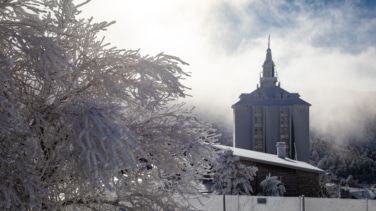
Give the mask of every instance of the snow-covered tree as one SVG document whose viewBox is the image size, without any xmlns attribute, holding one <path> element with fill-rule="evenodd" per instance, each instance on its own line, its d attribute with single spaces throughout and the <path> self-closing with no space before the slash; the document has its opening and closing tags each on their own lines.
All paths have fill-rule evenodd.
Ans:
<svg viewBox="0 0 376 211">
<path fill-rule="evenodd" d="M 374 129 L 370 129 L 369 134 L 370 132 L 369 138 L 365 140 L 359 139 L 355 139 L 347 143 L 339 143 L 327 138 L 317 137 L 312 137 L 310 142 L 311 144 L 311 157 L 314 165 L 316 165 L 320 168 L 329 172 L 339 178 L 344 180 L 344 184 L 346 183 L 345 179 L 352 175 L 354 179 L 358 180 L 361 182 L 371 182 L 376 175 L 375 167 L 376 159 L 376 151 L 375 142 L 376 138 L 372 134 Z M 371 125 L 375 125 L 375 121 L 373 120 Z"/>
<path fill-rule="evenodd" d="M 107 209 L 123 208 L 129 210 L 153 210 L 158 209 L 171 210 L 181 206 L 179 202 L 183 192 L 195 191 L 194 181 L 206 168 L 211 152 L 206 143 L 212 140 L 209 126 L 199 122 L 179 104 L 174 104 L 174 100 L 185 95 L 186 88 L 180 81 L 188 75 L 179 66 L 187 64 L 176 57 L 162 54 L 155 56 L 141 56 L 139 51 L 114 49 L 96 36 L 113 23 L 94 23 L 92 19 L 78 19 L 79 10 L 86 2 L 76 5 L 70 0 L 9 0 L 0 2 L 0 210 L 52 210 L 70 208 Z"/>
<path fill-rule="evenodd" d="M 251 166 L 246 166 L 241 163 L 238 156 L 234 156 L 232 150 L 226 150 L 220 154 L 216 161 L 212 170 L 213 172 L 213 184 L 212 189 L 219 194 L 249 195 L 253 192 L 251 184 L 251 181 L 253 181 L 257 171 L 257 167 Z"/>
<path fill-rule="evenodd" d="M 268 196 L 283 196 L 286 191 L 284 186 L 282 182 L 279 180 L 277 176 L 271 176 L 270 174 L 266 176 L 266 178 L 260 183 L 261 191 L 261 195 Z"/>
<path fill-rule="evenodd" d="M 346 184 L 351 187 L 357 187 L 358 186 L 358 182 L 356 179 L 355 181 L 352 175 L 349 175 L 347 179 L 346 180 Z"/>
</svg>

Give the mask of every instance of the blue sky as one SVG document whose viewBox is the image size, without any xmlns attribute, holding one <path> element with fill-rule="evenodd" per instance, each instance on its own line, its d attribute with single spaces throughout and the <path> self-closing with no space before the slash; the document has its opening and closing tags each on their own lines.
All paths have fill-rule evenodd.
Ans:
<svg viewBox="0 0 376 211">
<path fill-rule="evenodd" d="M 245 39 L 254 39 L 261 36 L 265 37 L 268 32 L 276 36 L 283 38 L 291 36 L 299 36 L 296 32 L 307 27 L 306 23 L 310 21 L 309 28 L 312 29 L 311 34 L 303 33 L 299 35 L 310 39 L 309 44 L 315 47 L 330 48 L 337 48 L 344 52 L 353 54 L 360 53 L 370 46 L 374 46 L 376 42 L 376 28 L 374 23 L 376 16 L 376 1 L 306 1 L 305 3 L 293 1 L 248 1 L 240 7 L 230 3 L 223 3 L 218 6 L 217 19 L 223 22 L 222 26 L 226 27 L 226 32 L 223 36 L 227 39 L 223 43 L 228 44 L 229 50 L 233 50 Z M 230 42 L 227 40 L 235 40 Z"/>
<path fill-rule="evenodd" d="M 335 134 L 336 139 L 340 139 L 348 134 L 362 134 L 361 126 L 370 114 L 376 114 L 376 35 L 376 1 L 358 1 L 354 0 L 330 1 L 245 0 L 229 1 L 222 0 L 188 1 L 162 0 L 109 0 L 103 1 L 94 0 L 82 9 L 84 17 L 94 16 L 94 21 L 113 20 L 117 22 L 105 32 L 106 38 L 111 44 L 123 49 L 140 49 L 143 54 L 155 54 L 163 52 L 177 56 L 190 64 L 183 68 L 192 75 L 184 83 L 193 89 L 189 93 L 194 97 L 183 99 L 191 106 L 195 106 L 197 112 L 203 112 L 211 115 L 228 125 L 232 125 L 232 114 L 231 105 L 235 103 L 241 93 L 248 93 L 254 90 L 259 80 L 259 75 L 265 56 L 269 33 L 271 37 L 271 46 L 273 57 L 282 87 L 290 92 L 298 92 L 302 98 L 312 104 L 311 111 L 311 129 L 327 134 Z"/>
</svg>

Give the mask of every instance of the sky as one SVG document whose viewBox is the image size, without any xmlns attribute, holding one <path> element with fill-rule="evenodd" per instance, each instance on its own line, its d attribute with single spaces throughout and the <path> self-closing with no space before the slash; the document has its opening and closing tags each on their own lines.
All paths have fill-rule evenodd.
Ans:
<svg viewBox="0 0 376 211">
<path fill-rule="evenodd" d="M 121 49 L 140 49 L 141 54 L 155 55 L 161 52 L 176 56 L 187 62 L 190 66 L 182 66 L 184 70 L 192 75 L 182 82 L 192 89 L 187 92 L 193 96 L 184 99 L 188 106 L 194 106 L 197 113 L 206 115 L 213 120 L 232 127 L 233 116 L 231 105 L 237 102 L 240 94 L 253 92 L 259 82 L 259 77 L 266 54 L 269 34 L 273 59 L 282 88 L 292 93 L 299 93 L 302 99 L 312 104 L 310 111 L 311 131 L 317 131 L 321 134 L 328 135 L 337 140 L 342 140 L 349 136 L 362 136 L 364 125 L 369 118 L 376 115 L 376 1 L 368 0 L 339 0 L 327 1 L 303 0 L 299 1 L 283 0 L 193 0 L 187 1 L 165 0 L 92 0 L 89 4 L 81 8 L 83 17 L 94 17 L 94 21 L 117 21 L 104 34 L 108 42 Z"/>
</svg>

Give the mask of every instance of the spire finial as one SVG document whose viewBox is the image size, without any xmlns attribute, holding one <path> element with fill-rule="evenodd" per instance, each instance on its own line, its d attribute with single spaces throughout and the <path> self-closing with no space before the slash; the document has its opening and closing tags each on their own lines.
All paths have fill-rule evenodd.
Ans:
<svg viewBox="0 0 376 211">
<path fill-rule="evenodd" d="M 268 42 L 268 49 L 270 49 L 270 35 L 269 33 Z"/>
</svg>

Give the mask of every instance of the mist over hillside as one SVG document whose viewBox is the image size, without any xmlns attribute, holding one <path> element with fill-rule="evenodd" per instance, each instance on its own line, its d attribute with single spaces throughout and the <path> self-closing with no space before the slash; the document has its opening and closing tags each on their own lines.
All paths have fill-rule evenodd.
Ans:
<svg viewBox="0 0 376 211">
<path fill-rule="evenodd" d="M 318 102 L 311 105 L 310 120 L 311 118 L 310 131 L 316 136 L 318 135 L 324 138 L 333 140 L 338 143 L 346 143 L 357 140 L 367 139 L 369 131 L 367 128 L 372 124 L 376 115 L 376 92 L 360 92 L 336 89 L 334 94 L 327 94 L 324 92 L 319 93 L 311 91 L 311 92 L 304 93 L 307 98 L 312 98 L 314 102 Z"/>
<path fill-rule="evenodd" d="M 310 145 L 311 157 L 311 163 L 324 170 L 339 179 L 347 179 L 350 175 L 352 176 L 361 183 L 365 183 L 374 184 L 376 181 L 376 126 L 376 115 L 370 117 L 368 122 L 364 126 L 365 135 L 360 138 L 357 136 L 347 137 L 347 142 L 339 143 L 341 142 L 336 142 L 329 138 L 316 133 L 315 132 L 311 133 Z"/>
</svg>

